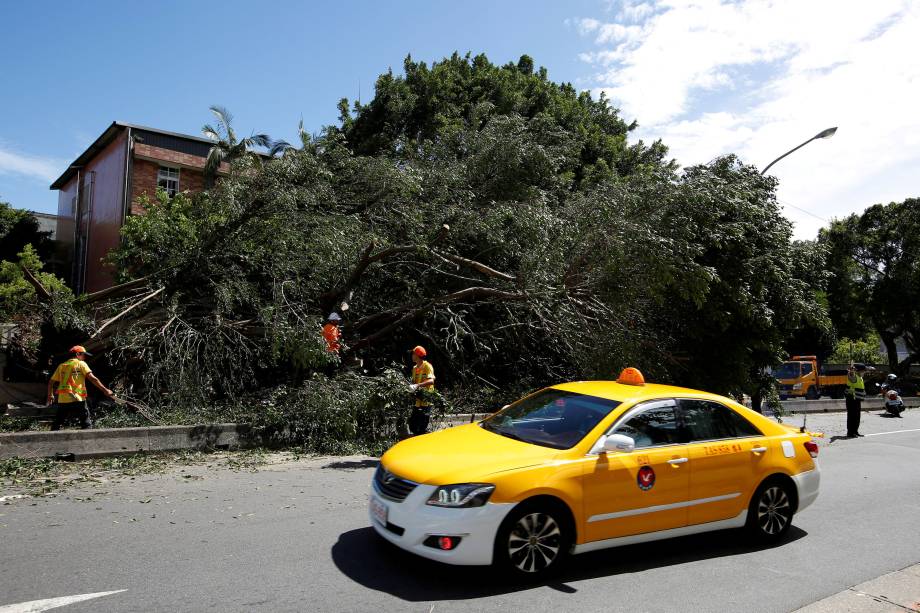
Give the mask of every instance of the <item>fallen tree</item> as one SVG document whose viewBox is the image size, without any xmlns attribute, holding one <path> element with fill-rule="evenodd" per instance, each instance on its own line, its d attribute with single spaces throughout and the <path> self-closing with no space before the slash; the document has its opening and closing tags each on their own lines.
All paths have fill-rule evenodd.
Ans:
<svg viewBox="0 0 920 613">
<path fill-rule="evenodd" d="M 226 178 L 205 193 L 142 202 L 148 213 L 127 220 L 121 247 L 109 256 L 123 284 L 76 300 L 71 307 L 92 322 L 86 330 L 88 348 L 106 355 L 121 389 L 161 405 L 222 403 L 280 385 L 307 386 L 316 372 L 343 371 L 354 355 L 363 358 L 367 377 L 382 373 L 416 343 L 428 346 L 442 389 L 486 388 L 509 399 L 524 389 L 572 378 L 607 378 L 626 365 L 638 365 L 650 378 L 733 393 L 759 385 L 759 369 L 780 359 L 783 341 L 811 314 L 821 312 L 808 285 L 796 277 L 790 247 L 791 227 L 775 205 L 775 182 L 731 156 L 678 173 L 660 143 L 627 145 L 631 128 L 610 105 L 551 82 L 526 62 L 497 68 L 482 58 L 454 57 L 427 70 L 412 62 L 406 77 L 381 76 L 374 101 L 350 112 L 344 104 L 342 123 L 263 164 L 242 155 Z M 344 315 L 342 356 L 327 352 L 318 329 L 333 309 Z M 442 113 L 431 115 L 426 96 L 443 86 Z M 394 96 L 411 102 L 393 107 Z"/>
</svg>

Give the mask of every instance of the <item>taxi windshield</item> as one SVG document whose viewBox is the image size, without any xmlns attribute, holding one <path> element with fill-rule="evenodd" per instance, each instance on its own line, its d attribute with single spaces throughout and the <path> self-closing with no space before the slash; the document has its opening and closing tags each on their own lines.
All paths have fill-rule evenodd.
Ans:
<svg viewBox="0 0 920 613">
<path fill-rule="evenodd" d="M 773 370 L 773 376 L 777 379 L 792 379 L 800 377 L 800 364 L 797 362 L 788 362 L 782 364 Z"/>
<path fill-rule="evenodd" d="M 526 397 L 485 419 L 480 425 L 484 429 L 514 439 L 551 448 L 566 449 L 574 446 L 621 402 L 554 389 L 546 389 Z"/>
</svg>

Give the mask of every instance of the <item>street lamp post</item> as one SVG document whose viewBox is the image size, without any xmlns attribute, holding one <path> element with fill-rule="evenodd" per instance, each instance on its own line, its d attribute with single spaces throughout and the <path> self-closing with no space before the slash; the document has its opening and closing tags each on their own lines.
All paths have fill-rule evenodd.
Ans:
<svg viewBox="0 0 920 613">
<path fill-rule="evenodd" d="M 814 140 L 819 139 L 829 138 L 834 135 L 837 130 L 837 127 L 832 127 L 819 132 L 818 134 L 787 152 L 777 158 L 764 168 L 761 174 L 764 175 L 768 169 L 774 165 L 775 163 L 806 145 Z"/>
</svg>

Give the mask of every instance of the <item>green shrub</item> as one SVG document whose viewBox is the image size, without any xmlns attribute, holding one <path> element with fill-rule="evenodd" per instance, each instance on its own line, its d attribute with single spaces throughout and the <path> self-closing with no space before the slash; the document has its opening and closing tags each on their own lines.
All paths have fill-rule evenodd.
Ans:
<svg viewBox="0 0 920 613">
<path fill-rule="evenodd" d="M 379 453 L 396 441 L 405 430 L 405 424 L 414 401 L 414 396 L 408 389 L 405 377 L 395 369 L 388 369 L 375 378 L 348 372 L 333 378 L 315 374 L 300 387 L 281 386 L 265 390 L 252 401 L 248 422 L 277 442 L 300 445 L 310 451 L 322 453 L 349 453 L 360 452 Z M 435 392 L 432 396 L 434 413 L 443 413 L 447 407 L 441 395 Z"/>
</svg>

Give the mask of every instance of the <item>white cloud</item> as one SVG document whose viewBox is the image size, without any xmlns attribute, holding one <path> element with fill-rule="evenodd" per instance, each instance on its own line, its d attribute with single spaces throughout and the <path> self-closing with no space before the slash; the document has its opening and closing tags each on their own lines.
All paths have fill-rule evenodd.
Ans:
<svg viewBox="0 0 920 613">
<path fill-rule="evenodd" d="M 596 22 L 581 35 L 592 37 L 597 49 L 580 54 L 581 59 L 600 69 L 593 90 L 605 92 L 622 111 L 625 119 L 640 121 L 639 138 L 662 138 L 682 165 L 705 162 L 723 153 L 738 152 L 745 161 L 764 167 L 769 161 L 828 126 L 841 127 L 833 140 L 814 142 L 770 169 L 780 180 L 779 199 L 824 218 L 839 217 L 877 202 L 920 194 L 911 169 L 920 168 L 920 115 L 915 108 L 920 96 L 920 4 L 909 0 L 843 1 L 743 0 L 726 4 L 717 0 L 661 0 L 645 9 L 626 1 L 616 18 L 632 24 Z M 785 213 L 797 223 L 797 235 L 810 238 L 823 222 L 790 206 Z"/>
<path fill-rule="evenodd" d="M 594 30 L 598 31 L 596 42 L 601 44 L 611 42 L 629 42 L 637 40 L 642 36 L 643 32 L 642 28 L 634 25 L 630 26 L 625 26 L 615 23 L 598 25 Z"/>
<path fill-rule="evenodd" d="M 581 19 L 575 20 L 576 27 L 579 33 L 584 36 L 597 30 L 601 26 L 601 22 L 599 20 L 591 18 L 585 18 Z"/>
<path fill-rule="evenodd" d="M 647 2 L 637 3 L 626 1 L 623 5 L 617 17 L 622 21 L 637 22 L 642 20 L 653 14 L 655 10 L 653 6 Z"/>
<path fill-rule="evenodd" d="M 43 181 L 50 182 L 59 176 L 68 162 L 52 158 L 34 156 L 13 151 L 0 143 L 0 175 L 19 175 Z"/>
</svg>

